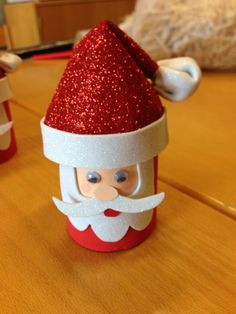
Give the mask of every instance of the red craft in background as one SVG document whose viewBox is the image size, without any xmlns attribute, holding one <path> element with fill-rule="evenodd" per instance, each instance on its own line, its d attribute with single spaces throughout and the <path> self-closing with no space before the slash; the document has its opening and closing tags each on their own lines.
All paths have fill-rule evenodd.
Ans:
<svg viewBox="0 0 236 314">
<path fill-rule="evenodd" d="M 8 101 L 12 96 L 12 93 L 8 81 L 7 76 L 6 76 L 8 72 L 13 72 L 18 66 L 21 62 L 21 60 L 18 56 L 11 54 L 7 53 L 3 53 L 0 57 L 0 163 L 4 162 L 11 158 L 15 154 L 17 149 L 16 144 L 15 136 L 13 128 L 13 124 Z"/>
</svg>

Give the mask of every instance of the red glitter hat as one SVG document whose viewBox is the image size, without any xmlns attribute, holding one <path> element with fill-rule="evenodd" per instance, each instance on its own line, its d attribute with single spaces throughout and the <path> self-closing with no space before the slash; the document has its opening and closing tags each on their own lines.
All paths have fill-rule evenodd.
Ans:
<svg viewBox="0 0 236 314">
<path fill-rule="evenodd" d="M 132 163 L 135 156 L 127 159 L 127 146 L 141 146 L 140 137 L 147 141 L 147 133 L 143 134 L 142 130 L 146 128 L 152 135 L 149 141 L 154 140 L 153 147 L 148 149 L 146 154 L 136 151 L 136 159 L 148 159 L 150 154 L 156 155 L 167 143 L 167 135 L 164 109 L 156 92 L 148 79 L 154 79 L 158 66 L 132 39 L 111 22 L 104 21 L 86 35 L 75 48 L 50 104 L 42 127 L 45 153 L 48 158 L 57 162 L 77 166 L 87 166 L 87 155 L 86 151 L 93 147 L 96 152 L 97 164 L 102 166 L 106 162 L 99 162 L 99 153 L 101 149 L 101 159 L 105 160 L 108 155 L 107 146 L 111 146 L 111 142 L 115 139 L 115 146 L 119 145 L 121 150 L 126 150 L 124 158 L 128 163 Z M 115 161 L 106 163 L 106 166 L 111 167 L 117 165 Z M 69 153 L 64 144 L 70 145 L 70 150 L 75 153 Z M 115 150 L 120 156 L 123 152 Z M 80 142 L 86 141 L 86 145 Z"/>
</svg>

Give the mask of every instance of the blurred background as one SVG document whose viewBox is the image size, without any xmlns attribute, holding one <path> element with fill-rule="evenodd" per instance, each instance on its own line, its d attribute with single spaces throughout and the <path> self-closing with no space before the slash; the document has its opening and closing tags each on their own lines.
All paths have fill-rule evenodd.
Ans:
<svg viewBox="0 0 236 314">
<path fill-rule="evenodd" d="M 117 23 L 121 22 L 122 18 L 127 14 L 132 12 L 135 2 L 134 0 L 75 0 L 71 1 L 65 0 L 49 0 L 27 1 L 12 0 L 6 1 L 0 0 L 0 48 L 6 47 L 9 50 L 17 50 L 36 47 L 41 45 L 52 44 L 63 41 L 73 42 L 77 31 L 83 29 L 88 29 L 93 27 L 101 21 L 105 19 L 109 19 Z"/>
<path fill-rule="evenodd" d="M 45 0 L 29 1 L 13 0 L 0 0 L 0 50 L 6 49 L 19 54 L 23 57 L 28 57 L 40 53 L 71 50 L 74 44 L 89 30 L 105 19 L 109 19 L 117 24 L 136 41 L 156 60 L 180 56 L 189 56 L 195 58 L 203 69 L 231 69 L 236 67 L 236 0 L 200 0 L 196 1 L 190 0 L 104 0 Z"/>
</svg>

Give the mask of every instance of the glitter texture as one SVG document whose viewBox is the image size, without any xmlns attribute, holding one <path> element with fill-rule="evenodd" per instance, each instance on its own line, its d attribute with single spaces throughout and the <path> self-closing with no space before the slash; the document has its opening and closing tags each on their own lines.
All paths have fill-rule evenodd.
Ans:
<svg viewBox="0 0 236 314">
<path fill-rule="evenodd" d="M 163 113 L 163 107 L 157 94 L 148 80 L 154 78 L 157 70 L 157 64 L 128 36 L 116 26 L 112 23 L 108 21 L 104 21 L 86 35 L 75 48 L 49 107 L 47 113 L 45 120 L 45 124 L 51 127 L 71 133 L 82 134 L 110 134 L 128 132 L 133 131 L 148 125 L 161 117 Z"/>
<path fill-rule="evenodd" d="M 45 124 L 43 118 L 41 121 L 41 127 L 43 139 L 44 153 L 47 158 L 60 164 L 69 165 L 74 167 L 93 168 L 117 168 L 142 162 L 150 159 L 159 154 L 166 146 L 168 142 L 168 137 L 166 116 L 165 111 L 161 118 L 149 125 L 140 129 L 130 132 L 103 135 L 99 134 L 76 134 L 63 131 L 50 127 Z"/>
</svg>

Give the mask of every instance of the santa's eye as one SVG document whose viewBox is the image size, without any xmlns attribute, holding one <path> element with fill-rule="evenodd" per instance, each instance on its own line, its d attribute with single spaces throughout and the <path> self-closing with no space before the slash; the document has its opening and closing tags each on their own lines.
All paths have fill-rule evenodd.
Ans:
<svg viewBox="0 0 236 314">
<path fill-rule="evenodd" d="M 101 181 L 101 177 L 100 174 L 94 171 L 89 171 L 87 174 L 87 181 L 91 183 L 97 183 Z"/>
<path fill-rule="evenodd" d="M 121 183 L 127 180 L 128 178 L 128 172 L 124 170 L 120 170 L 115 173 L 114 178 L 116 182 Z"/>
</svg>

